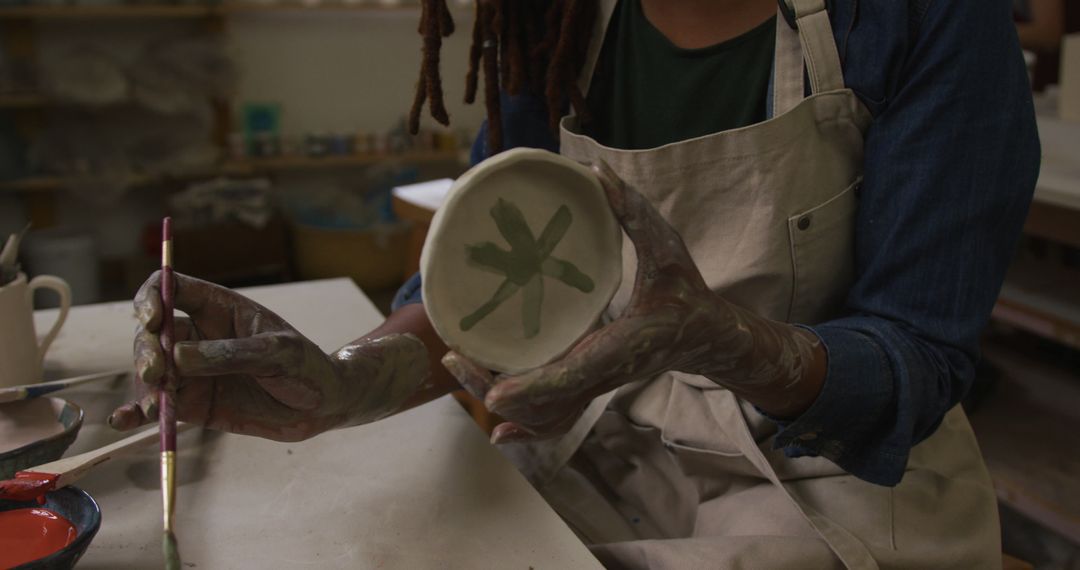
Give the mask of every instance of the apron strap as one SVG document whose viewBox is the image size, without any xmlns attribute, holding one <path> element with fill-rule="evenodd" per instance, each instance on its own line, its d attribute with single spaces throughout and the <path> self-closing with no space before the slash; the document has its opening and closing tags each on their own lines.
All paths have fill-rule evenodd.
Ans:
<svg viewBox="0 0 1080 570">
<path fill-rule="evenodd" d="M 540 489 L 547 485 L 566 464 L 581 446 L 586 437 L 621 387 L 594 398 L 568 432 L 559 437 L 535 442 L 505 444 L 498 446 L 503 455 L 509 459 L 536 488 Z"/>
<path fill-rule="evenodd" d="M 798 33 L 781 14 L 776 19 L 776 37 L 772 92 L 773 96 L 771 117 L 779 116 L 793 109 L 804 97 L 803 60 L 803 51 Z"/>
<path fill-rule="evenodd" d="M 825 5 L 825 0 L 785 0 L 789 9 L 794 10 L 796 23 L 803 48 L 807 70 L 811 84 L 811 91 L 815 94 L 844 88 L 843 72 L 832 28 Z"/>
<path fill-rule="evenodd" d="M 604 43 L 603 39 L 618 1 L 619 0 L 601 0 L 598 13 L 593 23 L 593 30 L 582 69 L 578 79 L 579 88 L 582 94 L 587 96 L 593 74 L 599 58 L 600 52 Z"/>
</svg>

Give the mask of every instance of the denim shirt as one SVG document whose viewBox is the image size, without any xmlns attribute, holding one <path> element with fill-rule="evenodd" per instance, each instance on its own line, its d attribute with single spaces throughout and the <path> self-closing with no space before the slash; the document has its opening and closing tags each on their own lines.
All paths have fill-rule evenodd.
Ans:
<svg viewBox="0 0 1080 570">
<path fill-rule="evenodd" d="M 780 422 L 774 445 L 790 457 L 824 456 L 859 478 L 886 486 L 900 482 L 912 447 L 933 433 L 947 411 L 959 402 L 973 383 L 980 331 L 985 327 L 1025 219 L 1038 173 L 1040 150 L 1028 79 L 1012 17 L 1012 0 L 831 0 L 828 8 L 847 84 L 875 117 L 865 137 L 865 176 L 855 224 L 855 280 L 841 314 L 827 322 L 807 325 L 821 340 L 829 357 L 823 390 L 809 409 L 793 421 Z M 522 146 L 558 150 L 558 141 L 549 130 L 542 98 L 527 95 L 503 98 L 504 143 L 508 148 Z M 414 277 L 400 291 L 394 306 L 419 301 L 419 277 Z M 484 126 L 471 155 L 474 164 L 486 156 Z"/>
</svg>

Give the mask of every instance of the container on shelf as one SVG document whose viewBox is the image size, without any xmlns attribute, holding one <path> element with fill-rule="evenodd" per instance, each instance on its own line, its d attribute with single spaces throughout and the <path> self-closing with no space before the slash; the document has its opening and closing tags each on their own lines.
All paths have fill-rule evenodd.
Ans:
<svg viewBox="0 0 1080 570">
<path fill-rule="evenodd" d="M 302 279 L 318 279 L 347 276 L 351 278 L 364 290 L 379 290 L 397 286 L 401 283 L 408 242 L 408 225 L 403 223 L 388 223 L 365 229 L 325 228 L 296 222 L 294 226 L 294 265 Z"/>
<path fill-rule="evenodd" d="M 330 147 L 330 136 L 322 132 L 316 132 L 308 134 L 305 138 L 305 154 L 310 157 L 320 157 L 325 156 L 329 153 Z"/>
<path fill-rule="evenodd" d="M 95 236 L 88 231 L 66 228 L 58 228 L 31 232 L 23 245 L 23 257 L 30 275 L 54 275 L 63 279 L 70 285 L 72 294 L 72 305 L 88 304 L 100 301 L 100 274 L 98 254 Z M 39 291 L 35 296 L 35 308 L 48 308 L 57 306 L 57 298 L 49 292 Z"/>
</svg>

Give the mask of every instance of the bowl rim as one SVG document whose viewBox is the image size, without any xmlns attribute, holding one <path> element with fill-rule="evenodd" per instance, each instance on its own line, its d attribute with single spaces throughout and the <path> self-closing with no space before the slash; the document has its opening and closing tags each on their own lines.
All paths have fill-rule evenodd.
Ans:
<svg viewBox="0 0 1080 570">
<path fill-rule="evenodd" d="M 81 407 L 67 399 L 55 397 L 47 396 L 43 399 L 59 401 L 64 403 L 64 407 L 70 407 L 77 412 L 77 416 L 74 422 L 58 433 L 42 439 L 37 440 L 22 446 L 5 452 L 0 453 L 0 461 L 25 452 L 33 448 L 62 439 L 69 436 L 80 429 L 85 417 L 85 412 Z"/>
<path fill-rule="evenodd" d="M 421 254 L 419 267 L 422 274 L 429 266 L 432 248 L 428 244 L 439 244 L 445 231 L 443 220 L 446 212 L 463 199 L 467 192 L 460 192 L 461 187 L 472 188 L 497 172 L 523 162 L 538 162 L 565 168 L 588 182 L 604 204 L 608 204 L 601 182 L 587 166 L 557 153 L 542 149 L 519 147 L 501 152 L 475 165 L 455 180 L 442 205 L 433 216 Z M 511 375 L 524 373 L 537 367 L 508 366 L 506 362 L 501 362 L 476 354 L 467 343 L 463 343 L 444 330 L 445 324 L 432 314 L 431 306 L 425 301 L 425 312 L 437 334 L 449 348 L 476 363 L 492 370 Z M 604 292 L 605 301 L 590 312 L 592 323 L 601 319 L 621 285 L 623 276 L 622 259 L 623 234 L 621 225 L 608 205 L 608 220 L 618 254 L 611 259 L 614 278 L 609 286 L 610 290 Z M 583 328 L 575 338 L 569 339 L 564 347 L 539 366 L 552 362 L 565 355 L 592 330 L 592 325 Z M 422 296 L 426 299 L 431 299 L 431 280 L 422 278 L 421 283 Z"/>
</svg>

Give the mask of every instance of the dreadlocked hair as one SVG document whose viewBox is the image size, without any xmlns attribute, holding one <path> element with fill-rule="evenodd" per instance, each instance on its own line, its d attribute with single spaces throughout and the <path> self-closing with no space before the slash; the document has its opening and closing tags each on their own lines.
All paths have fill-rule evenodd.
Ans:
<svg viewBox="0 0 1080 570">
<path fill-rule="evenodd" d="M 527 90 L 545 96 L 549 125 L 555 133 L 566 101 L 584 122 L 588 120 L 585 98 L 577 83 L 586 55 L 597 10 L 597 0 L 475 0 L 475 10 L 464 99 L 468 105 L 475 101 L 482 72 L 484 81 L 484 101 L 488 122 L 486 146 L 490 155 L 503 149 L 503 130 L 499 90 L 515 96 Z M 444 104 L 439 62 L 442 39 L 453 32 L 454 24 L 445 0 L 423 0 L 419 32 L 423 39 L 423 60 L 408 123 L 411 134 L 417 134 L 424 103 L 428 103 L 432 117 L 442 125 L 449 125 L 449 117 Z"/>
</svg>

